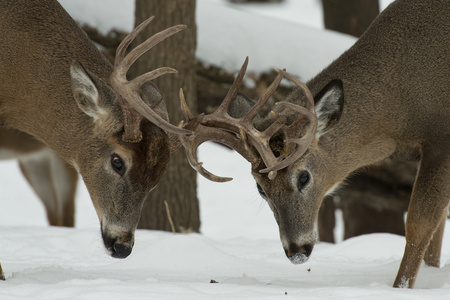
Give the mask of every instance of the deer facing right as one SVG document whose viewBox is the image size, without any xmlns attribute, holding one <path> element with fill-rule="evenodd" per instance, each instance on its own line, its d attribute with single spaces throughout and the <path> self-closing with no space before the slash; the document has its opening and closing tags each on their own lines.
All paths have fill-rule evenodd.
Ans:
<svg viewBox="0 0 450 300">
<path fill-rule="evenodd" d="M 279 75 L 255 105 L 238 92 L 247 65 L 246 61 L 223 103 L 213 114 L 194 117 L 183 103 L 186 120 L 185 128 L 195 131 L 194 135 L 180 137 L 187 150 L 191 165 L 207 178 L 216 181 L 230 180 L 210 174 L 197 160 L 196 149 L 204 141 L 213 140 L 233 148 L 250 161 L 259 192 L 269 205 L 279 226 L 280 237 L 287 257 L 294 265 L 307 261 L 315 245 L 317 217 L 323 198 L 334 191 L 353 171 L 375 164 L 388 157 L 401 157 L 421 160 L 410 202 L 406 224 L 406 244 L 403 259 L 394 283 L 395 287 L 413 287 L 422 258 L 430 266 L 439 267 L 442 239 L 450 196 L 450 3 L 445 0 L 397 0 L 381 13 L 362 37 L 344 54 L 305 85 L 289 73 L 279 70 Z M 258 112 L 284 77 L 292 81 L 299 87 L 284 101 L 279 103 L 272 113 L 265 117 L 258 116 Z"/>
<path fill-rule="evenodd" d="M 114 66 L 105 58 L 82 30 L 56 0 L 1 0 L 0 8 L 0 159 L 14 157 L 28 161 L 21 166 L 31 183 L 40 174 L 43 183 L 46 171 L 40 167 L 53 166 L 65 170 L 70 187 L 66 191 L 69 195 L 61 196 L 70 202 L 64 213 L 73 215 L 73 191 L 77 175 L 75 170 L 81 175 L 90 195 L 99 219 L 104 246 L 114 258 L 125 258 L 131 253 L 134 243 L 134 235 L 140 216 L 145 197 L 158 182 L 165 171 L 170 155 L 169 132 L 190 133 L 169 123 L 167 111 L 162 97 L 152 80 L 162 75 L 177 71 L 163 66 L 128 81 L 127 72 L 130 67 L 143 53 L 174 34 L 184 29 L 185 25 L 176 25 L 157 33 L 125 55 L 127 48 L 134 39 L 153 18 L 148 19 L 136 28 L 122 41 L 117 50 Z M 29 163 L 31 159 L 47 154 L 47 160 L 41 161 L 37 167 Z M 46 189 L 52 192 L 65 190 L 54 181 L 53 186 Z M 57 172 L 58 179 L 63 181 L 61 173 Z M 0 280 L 4 278 L 0 267 Z M 73 225 L 72 219 L 65 225 Z M 22 137 L 19 143 L 17 137 Z"/>
</svg>

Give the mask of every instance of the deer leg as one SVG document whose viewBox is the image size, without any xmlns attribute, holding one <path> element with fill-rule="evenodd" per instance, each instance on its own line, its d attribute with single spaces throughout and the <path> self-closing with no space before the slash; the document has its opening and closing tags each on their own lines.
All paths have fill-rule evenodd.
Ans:
<svg viewBox="0 0 450 300">
<path fill-rule="evenodd" d="M 0 280 L 5 280 L 4 274 L 0 263 Z"/>
<path fill-rule="evenodd" d="M 334 238 L 335 216 L 335 208 L 334 201 L 332 196 L 326 196 L 323 201 L 319 212 L 318 223 L 319 239 L 324 242 L 335 243 Z"/>
<path fill-rule="evenodd" d="M 74 227 L 75 223 L 75 198 L 78 175 L 74 168 L 58 157 L 59 156 L 54 155 L 51 160 L 52 182 L 59 208 L 59 226 Z"/>
<path fill-rule="evenodd" d="M 450 198 L 450 189 L 448 186 L 450 163 L 450 158 L 445 161 L 446 155 L 429 157 L 424 152 L 414 187 L 408 211 L 408 215 L 406 223 L 406 243 L 404 255 L 396 278 L 394 283 L 394 287 L 406 287 L 413 288 L 421 262 L 424 257 L 432 237 L 436 233 L 436 241 L 434 242 L 430 251 L 437 247 L 441 233 L 442 221 L 448 211 L 446 211 Z"/>
<path fill-rule="evenodd" d="M 440 265 L 440 260 L 442 244 L 442 240 L 447 216 L 447 214 L 444 214 L 442 219 L 438 227 L 431 240 L 427 250 L 424 257 L 425 262 L 428 266 L 439 267 Z"/>
<path fill-rule="evenodd" d="M 51 184 L 50 165 L 48 161 L 39 153 L 39 155 L 35 155 L 19 160 L 19 165 L 22 173 L 32 188 L 44 205 L 47 215 L 48 220 L 50 225 L 54 226 L 58 226 L 58 218 L 57 211 L 58 211 L 56 198 Z"/>
<path fill-rule="evenodd" d="M 45 207 L 49 224 L 53 226 L 63 226 L 74 227 L 74 209 L 75 193 L 78 176 L 74 169 L 66 163 L 50 150 L 47 149 L 35 155 L 24 158 L 19 160 L 21 170 L 25 177 L 41 200 Z"/>
</svg>

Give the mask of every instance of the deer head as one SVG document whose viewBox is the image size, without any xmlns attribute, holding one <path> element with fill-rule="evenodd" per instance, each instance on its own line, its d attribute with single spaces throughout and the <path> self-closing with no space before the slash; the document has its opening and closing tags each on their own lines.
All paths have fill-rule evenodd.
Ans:
<svg viewBox="0 0 450 300">
<path fill-rule="evenodd" d="M 157 183 L 165 171 L 170 155 L 168 132 L 183 135 L 190 132 L 170 124 L 164 102 L 158 88 L 151 80 L 168 73 L 177 73 L 174 69 L 165 67 L 154 70 L 128 81 L 126 75 L 129 68 L 142 54 L 165 39 L 185 28 L 183 25 L 174 26 L 154 35 L 125 55 L 126 49 L 143 28 L 153 21 L 151 17 L 133 30 L 118 47 L 114 67 L 107 83 L 75 61 L 72 62 L 70 70 L 73 94 L 79 108 L 89 117 L 92 124 L 92 135 L 81 161 L 76 163 L 90 193 L 101 223 L 103 240 L 107 249 L 116 257 L 128 257 L 134 242 L 133 234 L 140 216 L 140 212 L 146 195 Z"/>
<path fill-rule="evenodd" d="M 83 31 L 56 0 L 46 1 L 34 1 L 16 0 L 0 4 L 0 79 L 0 124 L 15 133 L 22 133 L 40 145 L 39 149 L 15 149 L 17 154 L 49 150 L 75 168 L 82 177 L 88 190 L 100 221 L 104 244 L 112 256 L 122 258 L 130 255 L 134 241 L 134 233 L 137 226 L 145 197 L 160 179 L 166 168 L 170 155 L 169 133 L 184 135 L 191 131 L 169 124 L 165 104 L 157 87 L 152 80 L 165 74 L 176 73 L 173 68 L 162 67 L 132 79 L 127 80 L 127 71 L 140 55 L 174 34 L 184 29 L 184 25 L 173 26 L 154 35 L 125 55 L 128 47 L 136 36 L 152 21 L 153 16 L 134 29 L 123 41 L 118 48 L 114 66 L 104 57 Z M 17 143 L 26 148 L 25 143 Z"/>
<path fill-rule="evenodd" d="M 217 176 L 204 169 L 197 159 L 196 150 L 203 142 L 211 140 L 233 148 L 249 161 L 252 166 L 252 173 L 257 183 L 258 191 L 268 202 L 273 211 L 280 228 L 281 239 L 287 255 L 292 262 L 297 263 L 305 261 L 311 252 L 315 241 L 314 222 L 292 222 L 292 219 L 302 218 L 302 213 L 310 214 L 311 208 L 305 202 L 292 209 L 292 203 L 300 198 L 304 192 L 311 175 L 306 172 L 293 171 L 304 156 L 310 155 L 311 149 L 317 142 L 317 132 L 325 130 L 327 119 L 322 115 L 317 116 L 314 107 L 314 100 L 311 93 L 306 85 L 284 70 L 277 69 L 279 74 L 273 82 L 255 104 L 238 92 L 243 79 L 248 62 L 247 58 L 228 93 L 219 108 L 213 113 L 209 115 L 202 114 L 194 117 L 187 107 L 182 91 L 180 92 L 181 106 L 187 122 L 182 126 L 192 131 L 192 135 L 180 135 L 180 139 L 185 148 L 192 167 L 205 177 L 213 181 L 224 182 L 232 179 Z M 277 102 L 277 109 L 264 119 L 258 114 L 280 83 L 283 78 L 289 79 L 305 94 L 306 102 L 305 107 L 288 102 Z M 299 241 L 298 232 L 306 233 Z M 289 224 L 300 224 L 294 228 Z"/>
</svg>

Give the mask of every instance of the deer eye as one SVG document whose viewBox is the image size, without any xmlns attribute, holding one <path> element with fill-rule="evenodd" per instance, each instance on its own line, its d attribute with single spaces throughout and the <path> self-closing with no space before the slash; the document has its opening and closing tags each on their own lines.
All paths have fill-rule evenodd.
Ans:
<svg viewBox="0 0 450 300">
<path fill-rule="evenodd" d="M 305 172 L 302 172 L 298 178 L 297 187 L 300 192 L 308 183 L 310 179 L 310 176 L 308 172 L 304 171 Z"/>
<path fill-rule="evenodd" d="M 122 177 L 126 170 L 125 164 L 121 158 L 121 157 L 116 154 L 113 154 L 111 157 L 111 165 L 114 171 L 118 173 Z"/>
<path fill-rule="evenodd" d="M 260 193 L 261 196 L 266 197 L 266 195 L 264 191 L 260 185 L 258 184 L 257 183 L 257 188 L 259 193 Z"/>
</svg>

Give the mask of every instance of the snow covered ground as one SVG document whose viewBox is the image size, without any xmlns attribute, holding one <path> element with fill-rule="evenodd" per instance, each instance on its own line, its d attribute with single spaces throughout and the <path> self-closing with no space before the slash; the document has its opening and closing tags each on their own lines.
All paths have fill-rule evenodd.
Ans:
<svg viewBox="0 0 450 300">
<path fill-rule="evenodd" d="M 103 249 L 97 217 L 84 186 L 80 184 L 77 195 L 76 229 L 48 227 L 43 208 L 20 174 L 16 162 L 0 162 L 0 258 L 7 280 L 0 283 L 0 299 L 255 299 L 450 299 L 450 235 L 445 233 L 441 269 L 422 266 L 414 290 L 391 289 L 402 255 L 405 242 L 403 237 L 386 234 L 375 234 L 354 238 L 334 245 L 325 243 L 317 244 L 309 261 L 302 265 L 292 265 L 286 258 L 279 239 L 277 226 L 269 208 L 259 196 L 249 172 L 250 165 L 235 153 L 213 144 L 207 144 L 201 147 L 199 154 L 207 169 L 221 175 L 235 177 L 232 182 L 224 184 L 212 183 L 199 176 L 198 191 L 201 206 L 202 234 L 185 235 L 154 231 L 138 230 L 136 234 L 136 244 L 130 257 L 124 260 L 111 259 Z M 333 43 L 326 45 L 327 36 L 316 38 L 303 25 L 254 11 L 250 6 L 239 10 L 219 0 L 198 0 L 199 58 L 209 63 L 223 64 L 232 70 L 237 68 L 248 54 L 255 71 L 284 66 L 305 79 L 320 70 L 319 63 L 325 65 L 338 56 L 336 45 L 340 45 L 342 51 L 352 43 L 354 39 L 337 36 Z M 130 20 L 128 30 L 132 27 L 132 0 L 108 0 L 108 9 L 81 9 L 98 1 L 63 0 L 63 4 L 79 20 L 96 19 L 97 14 L 104 17 L 98 23 L 105 24 L 105 30 L 112 27 L 111 22 L 120 19 L 120 23 Z M 298 34 L 298 39 L 290 39 L 283 48 L 292 47 L 315 57 L 323 50 L 337 51 L 316 59 L 307 59 L 304 67 L 300 65 L 301 55 L 284 60 L 291 53 L 282 54 L 275 48 L 269 48 L 270 40 Z M 274 35 L 265 34 L 250 38 L 238 34 L 244 30 L 232 29 L 231 24 L 221 22 L 232 21 L 237 24 L 244 16 L 254 24 L 256 33 L 258 25 L 276 28 Z M 228 27 L 229 31 L 221 31 L 220 40 L 213 28 Z M 311 8 L 316 0 L 305 0 Z M 323 49 L 306 48 L 306 43 Z M 116 13 L 123 14 L 123 19 L 116 17 Z"/>
<path fill-rule="evenodd" d="M 213 144 L 205 144 L 198 153 L 208 168 L 222 175 L 235 177 L 231 183 L 216 184 L 199 177 L 198 191 L 201 205 L 202 233 L 185 235 L 154 231 L 137 230 L 134 251 L 126 260 L 111 259 L 103 249 L 97 218 L 84 186 L 79 188 L 77 202 L 77 225 L 75 229 L 47 227 L 43 209 L 21 177 L 14 162 L 0 163 L 1 168 L 0 257 L 7 280 L 0 283 L 0 299 L 256 299 L 418 299 L 447 299 L 450 292 L 450 239 L 447 233 L 444 240 L 441 270 L 422 266 L 415 290 L 395 289 L 391 287 L 401 259 L 405 242 L 403 237 L 387 234 L 375 234 L 358 237 L 336 244 L 318 243 L 309 261 L 301 265 L 292 265 L 285 256 L 278 237 L 277 227 L 269 208 L 259 196 L 249 175 L 249 165 L 235 153 Z"/>
</svg>

